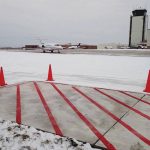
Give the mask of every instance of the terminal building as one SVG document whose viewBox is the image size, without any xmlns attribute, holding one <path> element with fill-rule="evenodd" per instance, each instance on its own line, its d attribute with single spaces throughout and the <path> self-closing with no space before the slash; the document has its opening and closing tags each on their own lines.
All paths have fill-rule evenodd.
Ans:
<svg viewBox="0 0 150 150">
<path fill-rule="evenodd" d="M 148 48 L 146 47 L 150 48 L 150 29 L 148 29 L 148 19 L 147 10 L 145 9 L 139 9 L 132 11 L 132 14 L 130 18 L 130 24 L 129 41 L 129 47 L 132 48 Z"/>
</svg>

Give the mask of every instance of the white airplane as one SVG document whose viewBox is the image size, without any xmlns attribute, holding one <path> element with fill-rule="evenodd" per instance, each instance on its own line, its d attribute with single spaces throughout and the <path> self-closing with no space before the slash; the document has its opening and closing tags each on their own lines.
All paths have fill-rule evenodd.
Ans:
<svg viewBox="0 0 150 150">
<path fill-rule="evenodd" d="M 76 49 L 80 48 L 81 43 L 77 44 L 79 45 L 73 45 L 68 47 L 68 49 Z"/>
<path fill-rule="evenodd" d="M 53 44 L 49 43 L 51 44 L 47 43 L 48 44 L 44 43 L 41 43 L 41 46 L 40 46 L 43 51 L 43 53 L 48 52 L 46 51 L 53 53 L 55 51 L 59 53 L 61 53 L 59 52 L 64 49 L 63 48 L 61 45 L 57 44 Z"/>
<path fill-rule="evenodd" d="M 69 46 L 68 49 L 77 49 L 79 47 L 77 46 Z"/>
</svg>

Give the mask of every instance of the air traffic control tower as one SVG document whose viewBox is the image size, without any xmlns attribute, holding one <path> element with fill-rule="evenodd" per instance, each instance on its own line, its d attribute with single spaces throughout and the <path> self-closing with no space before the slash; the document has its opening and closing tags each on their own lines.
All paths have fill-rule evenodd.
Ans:
<svg viewBox="0 0 150 150">
<path fill-rule="evenodd" d="M 133 11 L 132 12 L 132 16 L 130 18 L 130 25 L 129 40 L 129 47 L 132 48 L 138 48 L 139 45 L 145 43 L 147 43 L 147 39 L 148 23 L 148 19 L 147 10 L 145 9 L 138 9 Z"/>
</svg>

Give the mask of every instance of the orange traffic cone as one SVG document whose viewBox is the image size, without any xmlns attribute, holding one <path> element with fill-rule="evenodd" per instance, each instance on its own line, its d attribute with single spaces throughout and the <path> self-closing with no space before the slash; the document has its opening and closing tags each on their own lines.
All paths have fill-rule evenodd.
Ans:
<svg viewBox="0 0 150 150">
<path fill-rule="evenodd" d="M 145 92 L 146 92 L 150 93 L 150 69 L 149 72 L 147 80 L 146 87 L 144 91 Z"/>
<path fill-rule="evenodd" d="M 5 82 L 4 76 L 3 69 L 4 68 L 0 67 L 0 86 L 4 86 L 7 85 Z"/>
<path fill-rule="evenodd" d="M 49 65 L 48 76 L 47 81 L 54 81 L 53 78 L 51 66 L 51 64 Z"/>
</svg>

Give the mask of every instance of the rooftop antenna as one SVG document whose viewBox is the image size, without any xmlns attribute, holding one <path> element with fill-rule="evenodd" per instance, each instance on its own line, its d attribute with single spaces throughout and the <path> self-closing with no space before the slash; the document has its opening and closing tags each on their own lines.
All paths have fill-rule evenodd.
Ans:
<svg viewBox="0 0 150 150">
<path fill-rule="evenodd" d="M 133 5 L 135 11 L 135 9 L 147 9 L 148 7 L 148 2 L 150 1 L 146 0 L 142 0 L 144 1 L 138 0 L 137 1 L 137 3 Z"/>
</svg>

